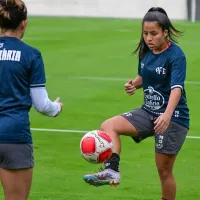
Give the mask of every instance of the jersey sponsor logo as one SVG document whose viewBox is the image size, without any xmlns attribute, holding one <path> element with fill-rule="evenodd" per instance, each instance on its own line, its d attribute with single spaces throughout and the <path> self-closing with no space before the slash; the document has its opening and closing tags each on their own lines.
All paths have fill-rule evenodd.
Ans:
<svg viewBox="0 0 200 200">
<path fill-rule="evenodd" d="M 145 106 L 151 109 L 152 110 L 159 110 L 164 104 L 164 98 L 158 91 L 154 90 L 154 88 L 150 86 L 147 88 L 149 89 L 145 89 L 144 92 L 144 96 Z"/>
<path fill-rule="evenodd" d="M 144 67 L 144 63 L 141 63 L 141 69 L 145 68 Z"/>
<path fill-rule="evenodd" d="M 10 61 L 17 61 L 19 62 L 21 58 L 21 51 L 12 50 L 8 50 L 2 49 L 4 50 L 0 50 L 0 61 L 5 61 L 3 60 Z"/>
</svg>

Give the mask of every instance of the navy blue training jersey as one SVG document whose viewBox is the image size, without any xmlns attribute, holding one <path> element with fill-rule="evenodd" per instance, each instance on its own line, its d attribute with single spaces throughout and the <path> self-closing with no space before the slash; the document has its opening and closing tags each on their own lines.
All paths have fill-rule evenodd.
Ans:
<svg viewBox="0 0 200 200">
<path fill-rule="evenodd" d="M 144 99 L 144 103 L 141 107 L 145 110 L 156 117 L 160 115 L 165 112 L 169 99 L 170 93 L 173 88 L 181 88 L 182 92 L 181 98 L 172 116 L 171 120 L 176 122 L 184 126 L 189 127 L 189 108 L 188 110 L 186 95 L 184 87 L 184 83 L 186 75 L 186 58 L 183 52 L 180 47 L 173 43 L 163 52 L 159 54 L 155 54 L 151 51 L 148 51 L 144 58 L 139 62 L 138 73 L 142 78 L 143 82 Z"/>
<path fill-rule="evenodd" d="M 32 139 L 30 130 L 30 126 L 29 117 L 28 113 L 32 105 L 30 94 L 30 87 L 44 87 L 46 81 L 45 78 L 44 66 L 41 54 L 38 50 L 34 48 L 29 46 L 17 38 L 4 36 L 6 37 L 0 37 L 0 143 L 32 143 Z"/>
</svg>

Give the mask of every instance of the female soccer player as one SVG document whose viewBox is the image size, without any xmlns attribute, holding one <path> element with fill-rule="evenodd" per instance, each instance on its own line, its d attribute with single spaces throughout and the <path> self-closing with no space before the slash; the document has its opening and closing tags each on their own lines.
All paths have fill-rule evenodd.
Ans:
<svg viewBox="0 0 200 200">
<path fill-rule="evenodd" d="M 138 73 L 137 77 L 133 80 L 128 81 L 125 85 L 125 90 L 129 95 L 133 95 L 138 88 L 143 88 L 144 96 L 144 104 L 139 108 L 115 117 L 109 119 L 103 122 L 101 126 L 101 130 L 109 134 L 113 141 L 114 147 L 112 156 L 105 164 L 105 169 L 95 174 L 84 175 L 83 179 L 87 182 L 94 185 L 119 184 L 120 180 L 119 166 L 121 145 L 120 140 L 120 135 L 130 136 L 138 143 L 148 137 L 155 136 L 155 156 L 156 164 L 160 179 L 162 190 L 162 200 L 175 200 L 176 192 L 176 183 L 172 172 L 175 160 L 185 140 L 189 127 L 189 111 L 186 102 L 186 96 L 184 87 L 184 83 L 186 74 L 186 59 L 184 54 L 180 47 L 176 45 L 176 37 L 182 34 L 174 27 L 170 21 L 164 9 L 152 7 L 146 14 L 142 22 L 142 32 L 139 44 L 135 52 L 139 54 L 139 60 Z"/>
<path fill-rule="evenodd" d="M 0 44 L 0 179 L 4 190 L 5 200 L 27 200 L 31 186 L 33 168 L 34 164 L 32 140 L 28 113 L 32 105 L 41 113 L 48 116 L 53 117 L 57 116 L 62 110 L 62 105 L 58 97 L 53 103 L 49 98 L 45 86 L 45 74 L 43 60 L 40 52 L 36 49 L 28 45 L 21 41 L 26 29 L 27 21 L 27 9 L 24 3 L 20 0 L 0 0 L 0 25 L 1 29 Z"/>
</svg>

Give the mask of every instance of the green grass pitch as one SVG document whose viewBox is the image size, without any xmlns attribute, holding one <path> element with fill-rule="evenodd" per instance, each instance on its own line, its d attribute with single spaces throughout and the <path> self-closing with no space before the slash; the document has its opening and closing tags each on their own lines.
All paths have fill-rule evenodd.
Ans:
<svg viewBox="0 0 200 200">
<path fill-rule="evenodd" d="M 50 97 L 53 101 L 59 95 L 64 105 L 63 113 L 58 117 L 54 119 L 43 116 L 32 109 L 30 115 L 32 128 L 79 130 L 89 130 L 98 129 L 100 125 L 105 119 L 141 106 L 143 99 L 142 92 L 138 90 L 135 96 L 130 97 L 125 94 L 123 87 L 126 80 L 135 77 L 137 72 L 137 58 L 131 55 L 140 37 L 141 25 L 139 20 L 117 19 L 66 18 L 30 17 L 27 31 L 23 41 L 38 48 L 42 53 L 45 65 L 47 82 L 46 86 Z M 153 137 L 139 144 L 135 144 L 129 137 L 122 137 L 121 172 L 121 184 L 118 188 L 104 187 L 98 188 L 87 185 L 82 179 L 83 174 L 96 172 L 100 166 L 88 163 L 81 157 L 79 149 L 79 142 L 84 133 L 47 132 L 32 131 L 35 155 L 35 164 L 33 182 L 29 200 L 116 200 L 120 199 L 129 200 L 157 200 L 161 197 L 159 180 L 154 161 L 154 142 Z M 185 32 L 179 42 L 187 57 L 187 76 L 186 89 L 191 116 L 191 127 L 188 136 L 200 136 L 200 126 L 199 119 L 200 108 L 199 104 L 200 90 L 200 41 L 199 36 L 200 28 L 199 23 L 182 22 L 176 21 L 174 25 Z M 189 200 L 200 199 L 200 140 L 187 138 L 181 152 L 177 159 L 174 171 L 177 182 L 177 200 Z M 0 199 L 3 199 L 2 190 L 0 186 Z"/>
</svg>

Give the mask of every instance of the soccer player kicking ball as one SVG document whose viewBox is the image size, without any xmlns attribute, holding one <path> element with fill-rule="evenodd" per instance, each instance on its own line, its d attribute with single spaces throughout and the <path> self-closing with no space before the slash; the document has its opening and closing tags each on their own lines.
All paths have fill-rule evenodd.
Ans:
<svg viewBox="0 0 200 200">
<path fill-rule="evenodd" d="M 141 107 L 120 115 L 106 120 L 101 126 L 101 130 L 106 132 L 112 139 L 114 147 L 112 156 L 105 164 L 105 168 L 96 174 L 86 175 L 82 178 L 87 182 L 99 185 L 116 185 L 120 183 L 120 177 L 119 166 L 121 146 L 120 139 L 120 135 L 124 135 L 132 137 L 135 142 L 139 143 L 146 138 L 151 136 L 155 136 L 155 159 L 162 189 L 162 200 L 175 200 L 176 194 L 176 183 L 172 171 L 177 156 L 185 140 L 189 127 L 189 110 L 186 101 L 186 96 L 184 87 L 184 83 L 186 75 L 186 58 L 182 50 L 176 43 L 176 37 L 180 36 L 182 32 L 178 31 L 172 24 L 167 15 L 164 9 L 158 7 L 156 8 L 152 7 L 145 15 L 142 22 L 142 35 L 138 46 L 134 53 L 139 53 L 139 60 L 138 73 L 137 77 L 133 80 L 128 81 L 125 85 L 126 92 L 130 95 L 135 94 L 136 89 L 143 88 L 144 96 L 144 103 Z"/>
<path fill-rule="evenodd" d="M 49 98 L 45 86 L 45 73 L 43 61 L 41 54 L 38 50 L 28 45 L 21 41 L 26 29 L 27 21 L 27 9 L 24 3 L 20 0 L 0 0 L 0 25 L 1 29 L 0 46 L 0 180 L 3 186 L 4 194 L 6 200 L 27 200 L 31 186 L 33 169 L 34 164 L 33 149 L 31 131 L 30 133 L 29 111 L 32 105 L 41 113 L 50 117 L 56 117 L 61 111 L 63 106 L 58 97 L 53 103 Z"/>
</svg>

